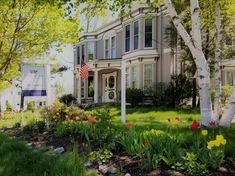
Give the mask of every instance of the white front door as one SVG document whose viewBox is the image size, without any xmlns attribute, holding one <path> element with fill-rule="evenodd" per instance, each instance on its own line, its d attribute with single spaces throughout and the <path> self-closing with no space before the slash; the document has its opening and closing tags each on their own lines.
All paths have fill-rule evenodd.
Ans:
<svg viewBox="0 0 235 176">
<path fill-rule="evenodd" d="M 111 72 L 113 73 L 104 74 L 102 75 L 103 85 L 103 99 L 102 97 L 103 102 L 114 102 L 116 98 L 116 92 L 117 72 Z"/>
</svg>

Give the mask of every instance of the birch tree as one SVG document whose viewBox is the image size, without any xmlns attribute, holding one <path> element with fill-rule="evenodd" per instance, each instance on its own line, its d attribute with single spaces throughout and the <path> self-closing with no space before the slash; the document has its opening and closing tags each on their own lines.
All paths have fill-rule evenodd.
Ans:
<svg viewBox="0 0 235 176">
<path fill-rule="evenodd" d="M 221 46 L 222 37 L 221 22 L 222 18 L 221 14 L 221 10 L 219 6 L 219 4 L 217 1 L 215 10 L 216 12 L 216 18 L 215 22 L 216 30 L 216 39 L 215 56 L 215 97 L 214 114 L 214 120 L 217 121 L 218 121 L 221 113 L 221 67 Z"/>
</svg>

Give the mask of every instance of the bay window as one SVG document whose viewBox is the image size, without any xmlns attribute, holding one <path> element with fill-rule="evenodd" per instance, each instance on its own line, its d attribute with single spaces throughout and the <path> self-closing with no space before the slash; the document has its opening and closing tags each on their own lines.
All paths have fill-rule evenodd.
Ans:
<svg viewBox="0 0 235 176">
<path fill-rule="evenodd" d="M 88 42 L 87 45 L 87 51 L 88 57 L 88 61 L 92 61 L 94 59 L 95 47 L 95 43 L 93 42 Z"/>
<path fill-rule="evenodd" d="M 153 65 L 151 64 L 145 64 L 144 67 L 144 89 L 145 89 L 153 85 Z"/>
<path fill-rule="evenodd" d="M 116 58 L 116 39 L 114 35 L 112 38 L 111 36 L 111 58 Z"/>
<path fill-rule="evenodd" d="M 145 47 L 152 47 L 152 19 L 146 19 L 145 22 Z"/>
<path fill-rule="evenodd" d="M 127 25 L 125 28 L 125 52 L 129 52 L 130 50 L 130 25 Z"/>
<path fill-rule="evenodd" d="M 105 42 L 105 59 L 106 59 L 110 58 L 109 53 L 109 39 L 106 39 Z"/>
<path fill-rule="evenodd" d="M 134 23 L 134 50 L 138 49 L 139 47 L 139 22 L 137 21 L 135 22 Z"/>
<path fill-rule="evenodd" d="M 77 65 L 81 64 L 80 63 L 80 47 L 77 47 Z"/>
<path fill-rule="evenodd" d="M 136 65 L 137 66 L 133 66 L 132 69 L 132 88 L 138 88 L 139 84 L 138 79 L 139 81 L 138 74 L 139 76 L 138 71 L 138 66 Z"/>
<path fill-rule="evenodd" d="M 85 45 L 82 45 L 81 58 L 81 65 L 84 64 L 85 60 Z"/>
</svg>

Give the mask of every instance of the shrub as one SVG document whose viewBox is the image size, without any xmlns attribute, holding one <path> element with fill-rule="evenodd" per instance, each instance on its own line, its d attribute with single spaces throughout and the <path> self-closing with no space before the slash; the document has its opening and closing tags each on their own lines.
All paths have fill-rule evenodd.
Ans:
<svg viewBox="0 0 235 176">
<path fill-rule="evenodd" d="M 63 96 L 59 98 L 59 101 L 67 105 L 68 106 L 69 106 L 76 102 L 76 98 L 71 94 L 66 94 L 68 95 L 63 95 Z"/>
<path fill-rule="evenodd" d="M 167 97 L 166 93 L 167 87 L 168 89 L 168 84 L 161 82 L 160 83 L 156 83 L 154 86 L 153 93 L 153 103 L 157 106 L 162 106 L 166 105 L 169 98 Z"/>
<path fill-rule="evenodd" d="M 31 111 L 35 109 L 35 105 L 33 101 L 30 101 L 27 106 L 27 110 Z"/>
<path fill-rule="evenodd" d="M 173 107 L 181 105 L 185 103 L 188 99 L 192 97 L 193 87 L 193 85 L 192 80 L 191 80 L 184 75 L 183 74 L 179 74 L 171 77 L 171 82 L 170 82 L 168 87 L 166 90 L 166 97 L 168 97 L 168 104 Z"/>
<path fill-rule="evenodd" d="M 144 95 L 142 90 L 134 88 L 127 88 L 126 91 L 126 101 L 131 104 L 132 107 L 134 107 L 138 105 L 139 103 L 143 101 L 143 99 Z"/>
<path fill-rule="evenodd" d="M 13 108 L 13 106 L 11 104 L 7 103 L 6 106 L 6 111 L 11 112 Z"/>
</svg>

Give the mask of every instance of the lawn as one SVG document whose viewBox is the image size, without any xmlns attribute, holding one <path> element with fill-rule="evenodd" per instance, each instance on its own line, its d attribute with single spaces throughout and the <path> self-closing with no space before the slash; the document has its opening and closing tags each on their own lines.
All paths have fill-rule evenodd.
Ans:
<svg viewBox="0 0 235 176">
<path fill-rule="evenodd" d="M 9 128 L 15 126 L 16 124 L 20 124 L 21 122 L 25 125 L 30 123 L 34 121 L 38 121 L 41 120 L 41 116 L 39 111 L 35 111 L 34 113 L 30 111 L 27 111 L 23 113 L 23 120 L 21 119 L 22 115 L 21 113 L 17 113 L 5 112 L 3 117 L 0 117 L 0 128 L 6 127 Z"/>
</svg>

